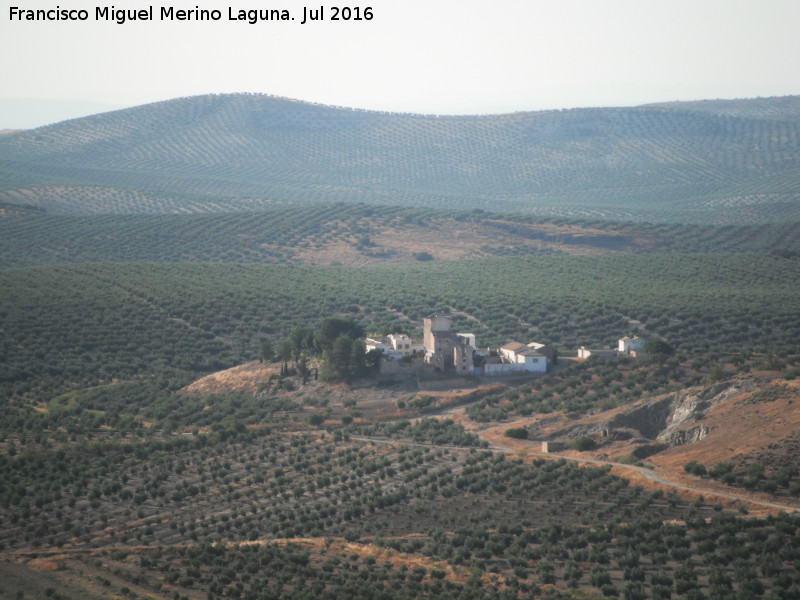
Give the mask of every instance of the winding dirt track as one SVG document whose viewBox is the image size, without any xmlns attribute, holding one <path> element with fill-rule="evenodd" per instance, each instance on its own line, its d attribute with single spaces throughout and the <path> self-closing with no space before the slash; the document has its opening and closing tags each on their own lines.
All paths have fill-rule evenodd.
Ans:
<svg viewBox="0 0 800 600">
<path fill-rule="evenodd" d="M 706 496 L 736 501 L 748 505 L 758 506 L 773 511 L 782 511 L 788 513 L 800 513 L 800 509 L 794 506 L 754 499 L 747 496 L 705 488 L 690 486 L 666 478 L 646 468 L 628 464 L 596 459 L 570 456 L 556 453 L 545 453 L 526 450 L 526 456 L 540 457 L 546 459 L 561 459 L 579 463 L 603 466 L 610 466 L 636 473 L 656 483 L 679 490 L 700 494 Z M 395 444 L 418 447 L 441 448 L 466 452 L 471 448 L 417 442 L 403 441 L 388 438 L 365 436 L 350 436 L 354 440 L 382 444 Z M 519 454 L 519 450 L 492 440 L 487 440 L 489 444 L 489 449 L 506 454 Z"/>
<path fill-rule="evenodd" d="M 800 512 L 796 506 L 754 499 L 747 496 L 705 488 L 691 486 L 668 479 L 649 469 L 633 465 L 611 461 L 571 456 L 555 453 L 545 453 L 528 451 L 526 455 L 554 459 L 563 459 L 579 463 L 592 464 L 602 466 L 609 466 L 634 472 L 654 482 L 673 488 L 709 496 L 731 500 L 775 510 L 784 511 L 788 513 Z M 508 454 L 519 452 L 498 442 L 490 442 L 491 449 Z"/>
</svg>

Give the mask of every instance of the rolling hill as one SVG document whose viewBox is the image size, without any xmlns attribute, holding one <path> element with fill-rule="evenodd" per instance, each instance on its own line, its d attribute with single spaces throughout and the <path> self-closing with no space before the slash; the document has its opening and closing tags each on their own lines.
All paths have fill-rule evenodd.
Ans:
<svg viewBox="0 0 800 600">
<path fill-rule="evenodd" d="M 230 95 L 181 99 L 0 135 L 0 556 L 0 598 L 297 599 L 369 598 L 506 599 L 641 598 L 800 599 L 799 505 L 800 290 L 800 97 L 467 117 L 388 114 L 313 105 L 266 96 Z M 481 347 L 535 339 L 557 350 L 560 360 L 546 377 L 481 381 L 371 373 L 356 381 L 327 380 L 332 354 L 312 343 L 333 316 L 375 335 L 402 331 L 418 337 L 422 320 L 433 312 L 451 315 L 455 331 L 473 331 Z M 577 347 L 604 348 L 626 334 L 666 342 L 653 357 L 615 361 L 573 360 Z M 341 337 L 332 345 L 360 362 L 363 346 Z M 538 440 L 568 442 L 574 449 L 542 456 Z M 527 440 L 505 436 L 524 426 Z"/>
<path fill-rule="evenodd" d="M 383 113 L 311 104 L 269 96 L 236 94 L 181 98 L 64 122 L 0 137 L 0 202 L 69 214 L 106 213 L 188 213 L 254 210 L 284 205 L 342 202 L 441 208 L 487 208 L 493 211 L 605 219 L 717 224 L 746 224 L 800 220 L 800 96 L 763 99 L 660 104 L 629 108 L 600 108 L 474 116 L 442 116 Z"/>
</svg>

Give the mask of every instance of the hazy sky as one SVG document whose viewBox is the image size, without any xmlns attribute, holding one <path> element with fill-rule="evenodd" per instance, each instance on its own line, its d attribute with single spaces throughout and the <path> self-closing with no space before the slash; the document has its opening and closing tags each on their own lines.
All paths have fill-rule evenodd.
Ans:
<svg viewBox="0 0 800 600">
<path fill-rule="evenodd" d="M 260 92 L 328 104 L 383 110 L 448 114 L 489 113 L 583 106 L 619 106 L 680 99 L 726 98 L 800 94 L 800 0 L 371 0 L 347 6 L 372 7 L 371 21 L 330 21 L 336 3 L 324 4 L 326 21 L 300 24 L 304 5 L 318 10 L 320 4 L 283 0 L 194 1 L 171 4 L 176 8 L 220 9 L 223 19 L 215 22 L 160 22 L 159 7 L 170 6 L 170 1 L 153 2 L 155 21 L 120 24 L 95 20 L 95 7 L 112 5 L 82 0 L 4 0 L 0 22 L 0 98 L 76 100 L 126 106 L 182 96 L 226 92 Z M 29 9 L 67 8 L 88 10 L 88 22 L 9 21 L 11 6 Z M 228 20 L 228 9 L 286 8 L 297 20 L 249 23 Z M 152 5 L 146 0 L 115 1 L 114 8 L 140 8 Z M 0 128 L 12 126 L 13 115 L 3 114 L 0 104 Z"/>
</svg>

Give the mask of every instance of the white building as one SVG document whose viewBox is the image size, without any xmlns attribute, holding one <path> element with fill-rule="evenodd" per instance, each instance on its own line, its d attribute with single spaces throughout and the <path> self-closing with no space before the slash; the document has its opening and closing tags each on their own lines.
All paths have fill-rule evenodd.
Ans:
<svg viewBox="0 0 800 600">
<path fill-rule="evenodd" d="M 388 337 L 366 337 L 364 341 L 365 345 L 365 351 L 368 353 L 373 350 L 380 350 L 383 354 L 384 358 L 394 361 L 400 360 L 403 355 L 394 348 Z"/>
<path fill-rule="evenodd" d="M 385 352 L 388 350 L 387 339 L 382 337 L 366 337 L 364 341 L 366 353 L 367 352 L 378 349 Z"/>
<path fill-rule="evenodd" d="M 389 344 L 393 350 L 403 357 L 410 356 L 423 353 L 425 349 L 422 340 L 418 339 L 414 339 L 405 334 L 389 334 L 386 338 Z"/>
<path fill-rule="evenodd" d="M 603 348 L 601 349 L 590 349 L 582 346 L 578 349 L 577 356 L 578 360 L 586 360 L 592 357 L 604 360 L 608 360 L 616 358 L 618 355 L 618 351 L 614 349 Z"/>
<path fill-rule="evenodd" d="M 535 372 L 546 373 L 551 352 L 545 345 L 533 342 L 526 345 L 516 342 L 512 342 L 500 348 L 498 354 L 502 362 L 498 365 L 485 365 L 485 374 L 502 374 L 510 372 Z M 510 367 L 504 365 L 512 365 Z"/>
<path fill-rule="evenodd" d="M 382 337 L 366 337 L 364 341 L 365 345 L 365 351 L 378 350 L 382 351 L 386 359 L 396 361 L 406 357 L 424 354 L 425 349 L 421 339 L 414 339 L 405 334 L 389 334 L 388 336 Z"/>
<path fill-rule="evenodd" d="M 637 336 L 631 337 L 626 336 L 618 340 L 618 350 L 620 353 L 629 354 L 641 350 L 645 341 Z"/>
</svg>

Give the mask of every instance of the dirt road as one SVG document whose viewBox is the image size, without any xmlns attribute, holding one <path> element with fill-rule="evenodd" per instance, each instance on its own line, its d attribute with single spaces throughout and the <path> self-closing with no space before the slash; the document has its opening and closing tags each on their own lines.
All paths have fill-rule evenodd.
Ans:
<svg viewBox="0 0 800 600">
<path fill-rule="evenodd" d="M 589 464 L 601 466 L 610 466 L 638 474 L 647 479 L 664 486 L 716 498 L 725 499 L 763 508 L 791 513 L 800 513 L 800 508 L 785 504 L 754 499 L 748 496 L 706 488 L 691 486 L 668 479 L 646 468 L 628 464 L 604 460 L 572 456 L 556 453 L 549 453 L 535 452 L 525 447 L 525 456 L 545 458 L 550 460 L 561 459 L 584 464 Z M 354 440 L 383 444 L 397 444 L 418 447 L 441 448 L 469 452 L 470 448 L 409 441 L 401 441 L 389 438 L 366 436 L 350 436 Z M 521 449 L 503 444 L 494 440 L 486 439 L 489 444 L 488 449 L 505 454 L 518 455 Z"/>
</svg>

